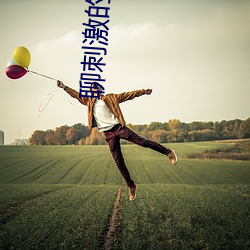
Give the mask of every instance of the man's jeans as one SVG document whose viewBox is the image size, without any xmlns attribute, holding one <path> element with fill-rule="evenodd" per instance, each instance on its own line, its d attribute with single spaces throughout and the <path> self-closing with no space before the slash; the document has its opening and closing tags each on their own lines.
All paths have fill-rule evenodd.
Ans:
<svg viewBox="0 0 250 250">
<path fill-rule="evenodd" d="M 167 155 L 172 151 L 155 142 L 154 142 L 150 140 L 147 140 L 139 136 L 131 130 L 125 126 L 123 128 L 120 123 L 108 131 L 104 131 L 107 143 L 109 144 L 110 150 L 113 157 L 118 168 L 126 182 L 128 187 L 133 187 L 135 186 L 134 182 L 131 178 L 128 170 L 124 161 L 123 155 L 122 155 L 120 143 L 120 139 L 124 139 L 131 142 L 143 147 L 149 148 L 163 154 Z"/>
</svg>

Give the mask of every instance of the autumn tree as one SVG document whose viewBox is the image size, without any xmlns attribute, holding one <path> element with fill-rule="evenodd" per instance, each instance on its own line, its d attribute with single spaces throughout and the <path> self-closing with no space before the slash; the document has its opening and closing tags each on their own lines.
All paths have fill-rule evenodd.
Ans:
<svg viewBox="0 0 250 250">
<path fill-rule="evenodd" d="M 69 144 L 82 144 L 90 134 L 89 128 L 86 126 L 80 123 L 77 123 L 68 129 L 66 136 L 67 139 Z"/>
<path fill-rule="evenodd" d="M 69 144 L 67 142 L 66 134 L 69 127 L 66 125 L 58 127 L 55 130 L 55 134 L 57 143 L 55 144 L 60 145 L 65 145 Z"/>
<path fill-rule="evenodd" d="M 101 145 L 105 144 L 106 141 L 105 138 L 104 134 L 99 132 L 97 128 L 93 128 L 91 131 L 90 135 L 86 139 L 86 144 L 93 145 Z"/>
<path fill-rule="evenodd" d="M 167 136 L 168 142 L 179 142 L 183 141 L 183 131 L 182 126 L 183 126 L 179 119 L 173 119 L 171 121 L 170 119 L 168 123 L 169 129 L 169 131 Z"/>
<path fill-rule="evenodd" d="M 79 144 L 79 141 L 81 140 L 80 144 L 81 142 L 82 144 L 84 140 L 85 142 L 86 137 L 90 135 L 90 131 L 89 131 L 88 127 L 80 123 L 79 123 L 72 126 L 68 129 L 66 134 L 66 138 L 68 142 L 68 144 Z"/>
<path fill-rule="evenodd" d="M 35 131 L 34 131 L 29 140 L 29 143 L 32 145 L 44 145 L 46 144 L 45 137 L 46 133 L 45 131 L 37 130 Z"/>
<path fill-rule="evenodd" d="M 57 143 L 57 139 L 55 133 L 55 131 L 50 129 L 51 130 L 47 130 L 45 136 L 46 145 L 56 145 Z"/>
<path fill-rule="evenodd" d="M 66 138 L 68 142 L 69 146 L 70 145 L 74 144 L 76 140 L 75 138 L 75 134 L 76 134 L 74 129 L 75 128 L 71 127 L 67 130 L 66 134 Z"/>
<path fill-rule="evenodd" d="M 163 143 L 167 142 L 167 134 L 168 134 L 166 130 L 162 130 L 160 129 L 158 130 L 152 131 L 150 132 L 152 140 L 159 143 Z"/>
<path fill-rule="evenodd" d="M 198 122 L 184 123 L 177 119 L 171 119 L 168 123 L 154 122 L 148 125 L 135 125 L 129 124 L 126 126 L 143 138 L 153 140 L 160 143 L 167 142 L 199 141 L 219 139 L 235 139 L 250 138 L 250 117 L 246 121 L 237 119 L 228 121 L 214 122 Z M 77 144 L 81 145 L 88 144 L 92 145 L 99 144 L 106 144 L 104 133 L 99 133 L 96 128 L 90 132 L 87 126 L 79 123 L 69 127 L 66 125 L 45 131 L 38 130 L 34 131 L 29 140 L 31 145 L 54 145 Z M 123 143 L 127 143 L 125 140 Z"/>
</svg>

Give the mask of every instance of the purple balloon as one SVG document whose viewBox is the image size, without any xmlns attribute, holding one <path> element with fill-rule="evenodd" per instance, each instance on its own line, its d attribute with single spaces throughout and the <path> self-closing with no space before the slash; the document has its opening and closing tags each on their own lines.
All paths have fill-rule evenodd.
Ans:
<svg viewBox="0 0 250 250">
<path fill-rule="evenodd" d="M 9 78 L 13 79 L 17 79 L 22 77 L 23 76 L 27 73 L 27 70 L 24 68 L 18 65 L 11 65 L 9 66 L 8 66 L 6 70 L 6 74 Z"/>
</svg>

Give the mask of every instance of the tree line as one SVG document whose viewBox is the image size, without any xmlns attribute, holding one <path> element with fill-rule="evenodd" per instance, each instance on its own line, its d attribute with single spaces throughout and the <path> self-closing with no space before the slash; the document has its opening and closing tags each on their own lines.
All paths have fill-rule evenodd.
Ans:
<svg viewBox="0 0 250 250">
<path fill-rule="evenodd" d="M 147 139 L 155 141 L 159 143 L 205 141 L 216 140 L 237 139 L 250 138 L 250 118 L 244 120 L 237 119 L 228 121 L 204 122 L 196 121 L 189 123 L 182 122 L 177 119 L 172 119 L 167 122 L 152 122 L 148 125 L 136 125 L 128 124 L 127 127 L 128 127 L 139 135 Z M 103 133 L 99 133 L 97 129 L 95 128 L 90 131 L 84 124 L 79 123 L 72 126 L 63 125 L 54 129 L 50 129 L 45 131 L 39 130 L 34 131 L 29 140 L 30 145 L 100 145 L 106 143 L 105 138 Z M 125 140 L 121 143 L 127 143 Z"/>
</svg>

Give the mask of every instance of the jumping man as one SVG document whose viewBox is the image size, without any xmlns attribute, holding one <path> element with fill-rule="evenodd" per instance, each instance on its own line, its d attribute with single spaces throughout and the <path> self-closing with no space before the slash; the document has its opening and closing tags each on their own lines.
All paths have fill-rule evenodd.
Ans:
<svg viewBox="0 0 250 250">
<path fill-rule="evenodd" d="M 174 151 L 167 148 L 158 143 L 144 139 L 125 126 L 126 124 L 121 110 L 119 104 L 126 101 L 131 100 L 144 94 L 149 95 L 152 93 L 152 89 L 145 89 L 126 92 L 119 94 L 113 94 L 101 95 L 100 98 L 95 97 L 79 97 L 79 93 L 71 88 L 64 85 L 62 81 L 57 81 L 57 86 L 64 89 L 70 96 L 77 99 L 82 104 L 88 106 L 88 125 L 90 129 L 97 127 L 99 131 L 104 133 L 106 140 L 109 145 L 110 151 L 118 168 L 122 175 L 129 189 L 129 199 L 133 201 L 136 197 L 136 186 L 130 175 L 124 160 L 121 150 L 120 139 L 124 139 L 143 147 L 149 148 L 165 155 L 168 157 L 172 165 L 177 164 L 177 157 Z M 92 87 L 99 85 L 95 82 Z M 98 86 L 99 90 L 102 89 Z"/>
</svg>

